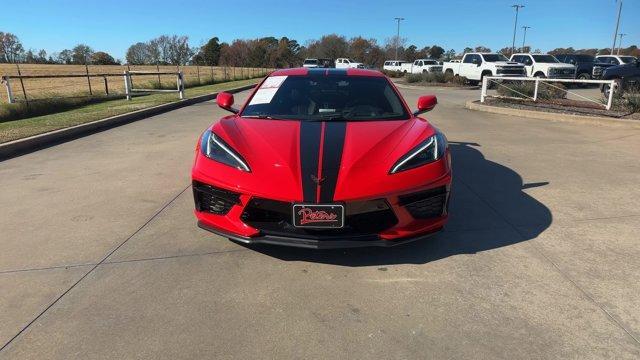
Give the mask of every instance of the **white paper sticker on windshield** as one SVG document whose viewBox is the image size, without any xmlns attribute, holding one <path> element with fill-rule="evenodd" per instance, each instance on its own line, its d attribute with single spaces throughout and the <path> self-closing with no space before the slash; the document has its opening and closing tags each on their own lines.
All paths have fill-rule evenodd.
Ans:
<svg viewBox="0 0 640 360">
<path fill-rule="evenodd" d="M 249 104 L 250 105 L 263 104 L 270 103 L 273 98 L 278 90 L 282 83 L 286 80 L 287 76 L 273 76 L 267 78 L 261 86 L 256 92 Z"/>
<path fill-rule="evenodd" d="M 262 104 L 270 103 L 273 98 L 277 92 L 278 88 L 269 88 L 265 89 L 261 88 L 255 94 L 251 100 L 249 105 Z"/>
<path fill-rule="evenodd" d="M 282 83 L 286 80 L 287 76 L 272 76 L 267 78 L 264 82 L 261 87 L 261 89 L 274 88 L 279 88 Z"/>
</svg>

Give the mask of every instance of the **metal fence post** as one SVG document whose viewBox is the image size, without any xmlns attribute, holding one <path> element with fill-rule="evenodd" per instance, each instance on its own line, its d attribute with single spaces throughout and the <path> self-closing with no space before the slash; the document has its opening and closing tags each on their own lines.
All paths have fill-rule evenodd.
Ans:
<svg viewBox="0 0 640 360">
<path fill-rule="evenodd" d="M 16 63 L 16 66 L 23 94 L 26 105 L 29 106 L 29 102 L 24 84 L 19 64 Z"/>
<path fill-rule="evenodd" d="M 107 77 L 105 76 L 103 77 L 104 81 L 105 91 L 106 95 L 109 95 L 108 82 Z"/>
<path fill-rule="evenodd" d="M 615 81 L 616 80 L 612 80 L 611 79 L 610 88 L 606 110 L 610 110 L 612 106 L 613 97 L 614 93 L 617 89 L 615 89 L 616 84 Z"/>
<path fill-rule="evenodd" d="M 533 100 L 534 102 L 537 101 L 538 92 L 539 86 L 539 78 L 536 78 L 535 82 L 534 93 Z"/>
<path fill-rule="evenodd" d="M 482 85 L 480 102 L 483 103 L 484 103 L 487 91 L 488 79 L 487 75 L 486 77 L 485 75 L 482 80 Z"/>
<path fill-rule="evenodd" d="M 13 95 L 11 86 L 10 81 L 10 77 L 8 76 L 3 76 L 2 79 L 5 85 L 7 93 L 8 99 L 8 103 L 14 103 L 15 101 Z"/>
<path fill-rule="evenodd" d="M 132 99 L 131 92 L 131 82 L 130 75 L 129 71 L 125 70 L 124 73 L 124 81 L 126 98 L 127 100 L 131 100 Z"/>
<path fill-rule="evenodd" d="M 87 79 L 89 91 L 90 95 L 93 95 L 92 91 L 92 87 L 91 86 L 89 73 L 88 66 L 85 60 L 85 67 Z"/>
</svg>

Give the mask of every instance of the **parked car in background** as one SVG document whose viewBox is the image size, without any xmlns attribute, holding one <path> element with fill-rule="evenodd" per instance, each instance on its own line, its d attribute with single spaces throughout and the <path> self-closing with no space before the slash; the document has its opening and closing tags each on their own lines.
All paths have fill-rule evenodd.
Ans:
<svg viewBox="0 0 640 360">
<path fill-rule="evenodd" d="M 609 64 L 613 66 L 633 63 L 636 59 L 636 58 L 632 56 L 620 55 L 599 55 L 595 57 L 597 61 L 602 63 Z"/>
<path fill-rule="evenodd" d="M 615 80 L 615 92 L 620 93 L 632 89 L 640 92 L 640 60 L 636 59 L 633 62 L 611 67 L 605 69 L 602 76 L 602 80 Z M 611 86 L 607 84 L 601 87 L 601 91 L 607 96 L 611 90 Z"/>
<path fill-rule="evenodd" d="M 402 64 L 407 62 L 404 61 L 396 60 L 388 60 L 384 62 L 383 66 L 383 70 L 390 71 L 402 71 Z"/>
<path fill-rule="evenodd" d="M 558 54 L 554 56 L 561 62 L 571 64 L 576 66 L 576 79 L 587 80 L 594 79 L 598 79 L 602 76 L 602 72 L 605 68 L 613 66 L 612 64 L 599 62 L 594 56 L 583 54 Z"/>
<path fill-rule="evenodd" d="M 335 67 L 338 68 L 358 68 L 363 69 L 365 68 L 364 64 L 360 63 L 348 58 L 340 58 L 336 59 Z"/>
<path fill-rule="evenodd" d="M 406 63 L 402 64 L 402 71 L 406 73 L 413 73 L 411 74 L 434 72 L 442 72 L 442 66 L 436 60 L 432 59 L 417 59 L 412 63 Z"/>
<path fill-rule="evenodd" d="M 331 68 L 335 67 L 335 63 L 331 59 L 323 58 L 306 58 L 303 63 L 303 67 L 310 68 Z"/>
<path fill-rule="evenodd" d="M 513 54 L 510 60 L 524 65 L 528 76 L 535 77 L 566 79 L 574 79 L 576 75 L 576 66 L 560 62 L 559 60 L 552 55 L 548 54 L 534 54 L 522 53 L 520 54 Z"/>
<path fill-rule="evenodd" d="M 472 84 L 476 84 L 481 81 L 484 76 L 501 76 L 506 77 L 521 76 L 525 76 L 525 70 L 523 65 L 515 62 L 511 62 L 503 55 L 495 53 L 466 53 L 461 60 L 455 60 L 443 63 L 443 72 L 454 75 L 466 77 Z"/>
</svg>

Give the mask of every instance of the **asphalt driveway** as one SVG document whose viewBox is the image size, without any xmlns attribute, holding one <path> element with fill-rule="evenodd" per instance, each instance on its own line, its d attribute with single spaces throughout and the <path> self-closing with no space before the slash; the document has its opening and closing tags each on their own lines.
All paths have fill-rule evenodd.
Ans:
<svg viewBox="0 0 640 360">
<path fill-rule="evenodd" d="M 448 135 L 453 153 L 454 175 L 450 222 L 443 233 L 427 241 L 394 248 L 321 251 L 262 246 L 247 248 L 195 227 L 189 172 L 197 137 L 212 120 L 225 113 L 208 101 L 5 161 L 0 162 L 0 358 L 22 359 L 117 358 L 374 358 L 378 359 L 469 358 L 640 358 L 640 332 L 640 131 L 552 122 L 475 112 L 464 108 L 464 101 L 478 96 L 478 90 L 401 90 L 412 105 L 423 91 L 437 93 L 440 103 L 428 117 Z M 237 95 L 239 103 L 247 92 Z"/>
</svg>

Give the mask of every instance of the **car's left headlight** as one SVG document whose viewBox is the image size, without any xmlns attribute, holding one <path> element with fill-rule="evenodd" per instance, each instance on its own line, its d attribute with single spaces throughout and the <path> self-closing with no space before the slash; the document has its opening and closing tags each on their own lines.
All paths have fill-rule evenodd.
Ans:
<svg viewBox="0 0 640 360">
<path fill-rule="evenodd" d="M 441 132 L 437 131 L 436 134 L 428 138 L 416 146 L 398 160 L 391 169 L 389 174 L 394 174 L 403 171 L 411 169 L 439 160 L 445 153 L 447 146 L 447 139 Z"/>
<path fill-rule="evenodd" d="M 246 161 L 236 151 L 217 135 L 210 130 L 208 130 L 202 135 L 201 144 L 201 152 L 207 157 L 211 159 L 238 169 L 242 171 L 249 172 L 251 171 Z"/>
</svg>

